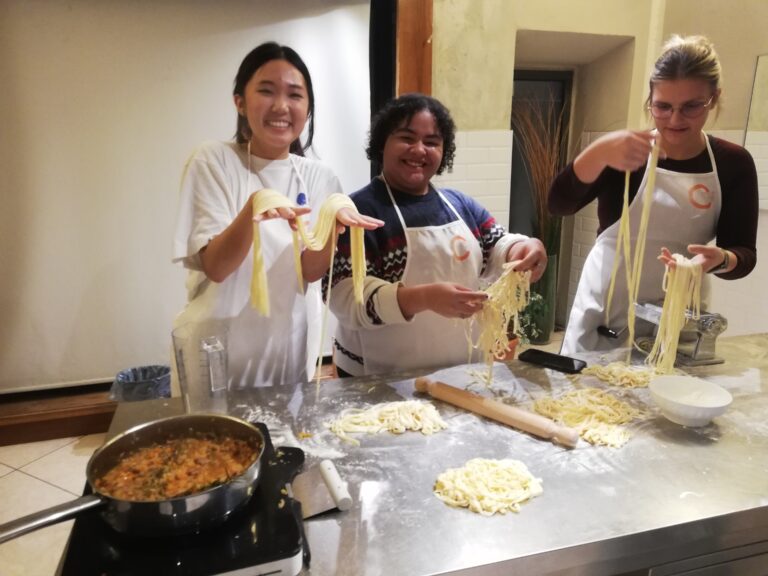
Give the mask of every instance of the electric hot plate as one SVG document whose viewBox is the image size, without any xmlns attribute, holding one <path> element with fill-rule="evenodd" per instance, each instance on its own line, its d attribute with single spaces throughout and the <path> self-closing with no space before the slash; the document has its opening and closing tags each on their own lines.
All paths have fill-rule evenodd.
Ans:
<svg viewBox="0 0 768 576">
<path fill-rule="evenodd" d="M 265 445 L 257 488 L 247 505 L 235 512 L 221 525 L 196 534 L 158 538 L 145 538 L 121 534 L 111 529 L 96 511 L 81 515 L 75 521 L 58 574 L 64 576 L 190 575 L 223 575 L 238 576 L 279 575 L 294 576 L 300 572 L 303 564 L 309 565 L 309 549 L 303 534 L 300 503 L 288 497 L 284 488 L 300 470 L 304 461 L 304 453 L 300 448 L 284 447 L 274 448 L 265 424 L 256 423 L 264 435 Z"/>
</svg>

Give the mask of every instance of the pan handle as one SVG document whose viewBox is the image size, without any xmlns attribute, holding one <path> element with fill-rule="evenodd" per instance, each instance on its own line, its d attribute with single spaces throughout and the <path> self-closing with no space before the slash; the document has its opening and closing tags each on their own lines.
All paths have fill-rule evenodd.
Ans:
<svg viewBox="0 0 768 576">
<path fill-rule="evenodd" d="M 105 505 L 108 500 L 102 496 L 91 494 L 72 501 L 48 508 L 4 524 L 0 524 L 0 544 L 38 529 L 70 519 L 85 511 Z"/>
</svg>

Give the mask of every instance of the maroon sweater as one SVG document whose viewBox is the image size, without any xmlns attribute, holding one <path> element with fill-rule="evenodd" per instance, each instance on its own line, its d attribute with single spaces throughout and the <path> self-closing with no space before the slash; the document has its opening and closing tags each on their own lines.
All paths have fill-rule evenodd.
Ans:
<svg viewBox="0 0 768 576">
<path fill-rule="evenodd" d="M 728 249 L 738 256 L 738 265 L 730 272 L 717 275 L 725 279 L 737 279 L 748 275 L 756 265 L 756 241 L 759 206 L 757 176 L 754 161 L 749 153 L 742 147 L 716 137 L 708 136 L 717 168 L 718 177 L 722 193 L 721 209 L 716 231 L 716 242 L 719 247 Z M 621 218 L 625 173 L 606 167 L 594 183 L 586 184 L 578 179 L 570 162 L 552 183 L 548 197 L 548 207 L 551 214 L 563 216 L 573 214 L 597 198 L 599 223 L 598 234 Z M 659 160 L 658 167 L 668 170 L 683 173 L 705 173 L 713 170 L 707 149 L 697 156 L 686 160 Z M 636 196 L 645 171 L 643 167 L 630 174 L 629 202 Z"/>
</svg>

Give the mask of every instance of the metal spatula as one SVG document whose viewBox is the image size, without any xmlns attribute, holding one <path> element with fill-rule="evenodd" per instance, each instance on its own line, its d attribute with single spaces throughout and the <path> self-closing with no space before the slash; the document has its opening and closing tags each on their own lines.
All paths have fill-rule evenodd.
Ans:
<svg viewBox="0 0 768 576">
<path fill-rule="evenodd" d="M 347 485 L 341 478 L 335 466 L 331 460 L 324 460 L 294 477 L 291 487 L 294 496 L 301 504 L 303 520 L 331 510 L 336 509 L 344 511 L 350 508 L 352 504 L 352 500 L 347 489 Z"/>
</svg>

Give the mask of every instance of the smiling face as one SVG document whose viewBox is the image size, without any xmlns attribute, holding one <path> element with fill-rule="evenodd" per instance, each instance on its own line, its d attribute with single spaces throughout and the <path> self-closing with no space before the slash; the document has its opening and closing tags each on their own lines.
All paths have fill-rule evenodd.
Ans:
<svg viewBox="0 0 768 576">
<path fill-rule="evenodd" d="M 435 174 L 440 166 L 443 154 L 443 138 L 439 131 L 435 118 L 427 109 L 414 114 L 409 121 L 405 121 L 388 136 L 383 149 L 383 174 L 389 184 L 400 191 L 416 195 L 426 194 L 431 177 Z"/>
<path fill-rule="evenodd" d="M 651 106 L 673 107 L 671 116 L 667 118 L 654 118 L 655 124 L 661 136 L 661 144 L 669 157 L 676 159 L 687 159 L 699 154 L 705 145 L 702 130 L 707 120 L 710 109 L 717 103 L 718 92 L 713 92 L 711 85 L 706 80 L 696 79 L 679 79 L 677 80 L 662 80 L 654 83 L 651 98 Z M 701 114 L 692 118 L 683 114 L 682 109 L 685 105 L 689 109 L 698 110 Z M 710 102 L 709 106 L 701 108 L 697 105 Z"/>
<path fill-rule="evenodd" d="M 284 158 L 288 156 L 291 143 L 299 137 L 307 121 L 309 106 L 309 101 L 305 81 L 300 71 L 286 60 L 271 60 L 260 67 L 246 84 L 243 95 L 235 94 L 234 99 L 239 113 L 247 118 L 251 133 L 251 152 L 258 156 L 269 159 Z"/>
</svg>

